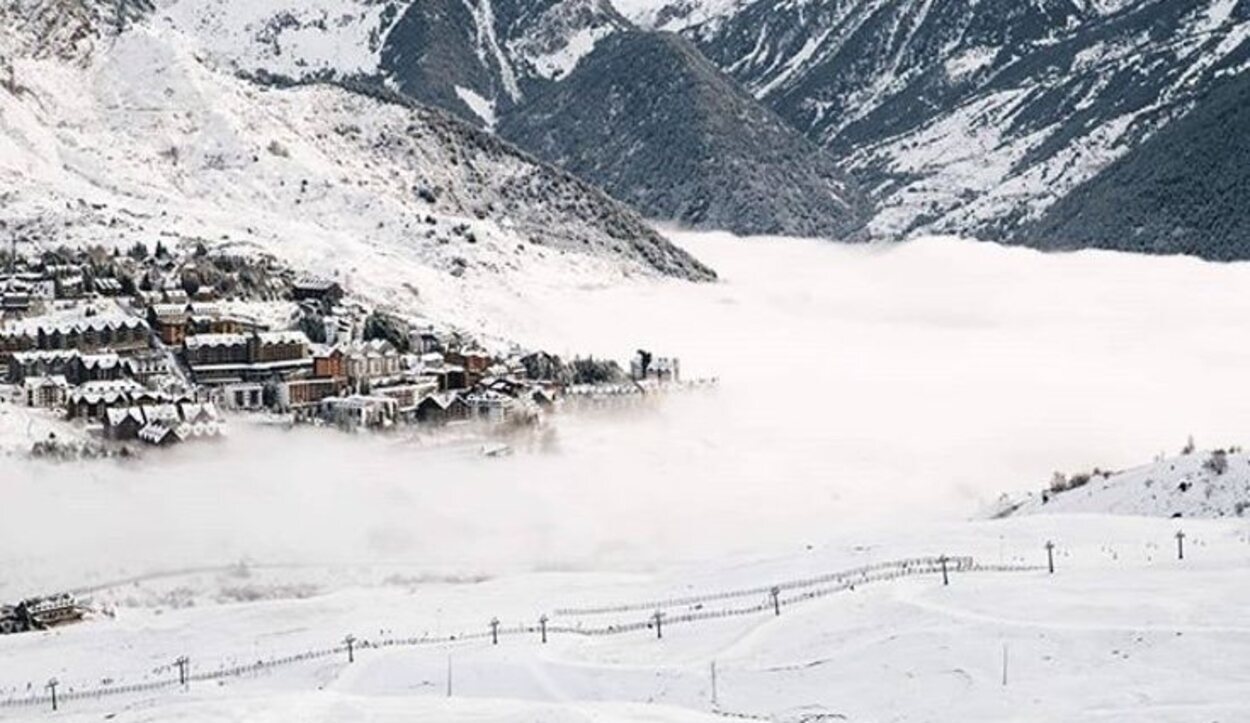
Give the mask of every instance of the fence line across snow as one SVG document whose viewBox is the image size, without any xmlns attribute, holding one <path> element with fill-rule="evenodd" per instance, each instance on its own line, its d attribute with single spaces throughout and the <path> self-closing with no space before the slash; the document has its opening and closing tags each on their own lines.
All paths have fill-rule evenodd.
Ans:
<svg viewBox="0 0 1250 723">
<path fill-rule="evenodd" d="M 635 602 L 610 606 L 557 609 L 554 614 L 563 617 L 596 616 L 697 606 L 685 612 L 669 614 L 662 617 L 664 626 L 692 623 L 779 611 L 780 606 L 788 606 L 843 592 L 868 583 L 883 582 L 911 576 L 941 574 L 944 560 L 947 572 L 1025 572 L 1045 570 L 1045 566 L 1004 564 L 992 565 L 977 564 L 970 556 L 954 557 L 934 556 L 892 561 L 770 585 L 643 602 Z M 435 636 L 424 635 L 401 638 L 362 639 L 354 642 L 355 650 L 452 645 L 522 636 L 537 636 L 542 629 L 539 625 L 500 625 L 497 630 Z M 282 667 L 318 660 L 346 657 L 349 645 L 344 644 L 250 663 L 193 673 L 187 676 L 188 683 L 203 682 L 243 677 Z M 55 694 L 58 703 L 151 692 L 181 686 L 173 676 L 167 679 L 122 685 L 108 685 L 91 688 L 67 688 Z M 654 628 L 653 614 L 645 619 L 594 625 L 553 623 L 545 626 L 546 635 L 592 637 L 620 635 Z M 0 700 L 0 709 L 52 705 L 52 695 L 38 694 Z M 735 600 L 754 596 L 759 599 L 723 608 L 705 609 L 706 603 Z"/>
</svg>

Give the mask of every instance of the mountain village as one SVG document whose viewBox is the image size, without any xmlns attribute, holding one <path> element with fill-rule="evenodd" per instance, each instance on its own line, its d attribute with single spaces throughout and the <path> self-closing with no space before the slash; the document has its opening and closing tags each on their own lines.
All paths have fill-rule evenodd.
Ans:
<svg viewBox="0 0 1250 723">
<path fill-rule="evenodd" d="M 347 430 L 379 430 L 408 425 L 438 426 L 469 421 L 530 425 L 566 397 L 589 398 L 640 395 L 680 382 L 680 362 L 639 351 L 626 373 L 614 362 L 580 358 L 568 363 L 546 352 L 522 350 L 490 351 L 466 333 L 421 318 L 383 311 L 347 293 L 337 281 L 298 274 L 272 257 L 209 251 L 201 244 L 184 244 L 177 250 L 135 244 L 125 253 L 98 248 L 20 253 L 15 241 L 5 259 L 7 274 L 0 279 L 0 400 L 63 417 L 99 440 L 99 451 L 129 453 L 128 442 L 160 447 L 222 436 L 228 415 L 250 413 L 274 415 L 294 423 L 331 426 Z M 37 443 L 34 452 L 56 450 L 55 438 Z"/>
</svg>

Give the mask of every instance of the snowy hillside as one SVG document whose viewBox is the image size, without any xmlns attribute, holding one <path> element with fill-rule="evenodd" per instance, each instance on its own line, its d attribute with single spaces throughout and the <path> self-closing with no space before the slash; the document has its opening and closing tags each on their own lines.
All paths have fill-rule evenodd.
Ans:
<svg viewBox="0 0 1250 723">
<path fill-rule="evenodd" d="M 1088 513 L 1192 518 L 1243 517 L 1250 511 L 1250 454 L 1219 450 L 1211 452 L 1200 451 L 1161 461 L 1123 472 L 1072 475 L 1043 493 L 1031 494 L 1012 514 L 1035 514 Z"/>
<path fill-rule="evenodd" d="M 373 74 L 380 65 L 382 42 L 398 16 L 413 0 L 318 0 L 295 3 L 270 0 L 255 3 L 236 0 L 164 0 L 151 18 L 154 25 L 175 30 L 194 41 L 215 61 L 245 71 L 264 71 L 294 77 L 328 71 L 344 75 Z"/>
<path fill-rule="evenodd" d="M 706 55 L 786 119 L 843 158 L 881 207 L 871 228 L 883 237 L 932 230 L 1010 238 L 1019 220 L 1031 218 L 1187 110 L 1196 98 L 1249 67 L 1250 5 L 1236 0 L 1091 2 L 1065 0 L 972 2 L 776 2 L 757 0 L 713 20 L 684 29 Z M 663 4 L 678 11 L 690 4 L 679 0 Z M 1150 241 L 1168 251 L 1166 236 Z"/>
<path fill-rule="evenodd" d="M 17 55 L 14 89 L 0 89 L 0 187 L 5 195 L 0 220 L 22 239 L 51 247 L 61 243 L 127 246 L 144 239 L 198 240 L 269 251 L 307 270 L 334 273 L 367 294 L 409 306 L 435 302 L 471 315 L 461 302 L 473 287 L 504 284 L 518 272 L 545 275 L 584 274 L 603 280 L 656 272 L 694 279 L 710 279 L 710 271 L 651 230 L 633 213 L 593 188 L 443 114 L 373 92 L 350 92 L 336 85 L 257 84 L 240 78 L 201 55 L 200 46 L 181 32 L 155 22 L 102 38 L 84 64 Z"/>
</svg>

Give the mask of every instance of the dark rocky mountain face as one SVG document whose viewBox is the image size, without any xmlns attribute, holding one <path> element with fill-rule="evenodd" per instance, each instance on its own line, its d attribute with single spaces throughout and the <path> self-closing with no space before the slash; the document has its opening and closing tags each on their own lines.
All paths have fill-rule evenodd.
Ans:
<svg viewBox="0 0 1250 723">
<path fill-rule="evenodd" d="M 464 118 L 478 119 L 456 88 L 469 89 L 485 98 L 512 99 L 501 83 L 502 75 L 499 66 L 491 55 L 479 56 L 477 52 L 475 19 L 468 6 L 459 0 L 426 0 L 410 7 L 400 18 L 387 37 L 383 50 L 382 61 L 388 73 L 404 93 L 418 100 L 447 109 Z"/>
<path fill-rule="evenodd" d="M 1015 241 L 1048 248 L 1102 248 L 1151 253 L 1181 253 L 1219 260 L 1250 259 L 1250 130 L 1250 76 L 1242 74 L 1217 85 L 1199 99 L 1193 109 L 1050 207 L 1043 216 L 1012 236 Z"/>
<path fill-rule="evenodd" d="M 796 133 L 722 75 L 686 41 L 673 34 L 629 31 L 603 39 L 564 81 L 549 85 L 506 116 L 498 129 L 502 135 L 542 157 L 604 187 L 609 193 L 655 217 L 697 227 L 726 229 L 753 234 L 777 233 L 845 238 L 858 228 L 865 212 L 857 192 L 845 181 L 831 155 Z"/>
<path fill-rule="evenodd" d="M 865 219 L 862 197 L 829 155 L 752 98 L 680 37 L 638 31 L 604 0 L 478 0 L 471 3 L 432 0 L 411 5 L 386 37 L 382 69 L 399 90 L 499 132 L 525 149 L 599 185 L 652 218 L 735 231 L 852 238 Z"/>
<path fill-rule="evenodd" d="M 387 34 L 382 57 L 382 69 L 404 94 L 440 106 L 480 125 L 493 126 L 493 119 L 570 70 L 573 62 L 597 39 L 631 26 L 606 0 L 425 0 L 411 4 Z"/>
<path fill-rule="evenodd" d="M 1250 49 L 1250 3 L 1246 0 L 1041 0 L 1025 3 L 1008 0 L 816 0 L 808 3 L 753 0 L 727 14 L 683 29 L 709 58 L 790 123 L 842 158 L 878 207 L 870 228 L 875 235 L 893 237 L 919 231 L 953 232 L 991 238 L 1011 238 L 1055 203 L 1187 113 L 1227 75 L 1245 73 Z M 1144 246 L 1168 247 L 1165 239 L 1156 239 Z M 1171 142 L 1190 142 L 1176 133 Z"/>
</svg>

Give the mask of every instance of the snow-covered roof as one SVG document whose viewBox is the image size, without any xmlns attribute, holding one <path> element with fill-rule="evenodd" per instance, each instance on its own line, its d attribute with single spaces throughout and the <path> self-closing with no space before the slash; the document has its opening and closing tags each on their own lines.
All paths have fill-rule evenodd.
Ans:
<svg viewBox="0 0 1250 723">
<path fill-rule="evenodd" d="M 116 368 L 121 362 L 121 358 L 115 353 L 108 352 L 102 353 L 82 355 L 80 358 L 81 363 L 88 369 L 99 369 L 103 370 Z"/>
<path fill-rule="evenodd" d="M 172 434 L 179 441 L 184 441 L 189 434 L 189 430 L 183 425 L 168 425 L 160 423 L 150 423 L 138 432 L 138 438 L 143 441 L 155 445 L 163 444 Z"/>
<path fill-rule="evenodd" d="M 146 390 L 141 384 L 129 379 L 119 379 L 117 380 L 106 380 L 90 381 L 83 384 L 79 387 L 78 392 L 86 394 L 101 394 L 117 392 L 141 392 Z"/>
<path fill-rule="evenodd" d="M 262 344 L 298 344 L 309 345 L 309 338 L 301 331 L 267 331 L 256 334 Z"/>
<path fill-rule="evenodd" d="M 33 351 L 14 352 L 12 355 L 13 360 L 20 364 L 34 363 L 44 361 L 69 360 L 77 357 L 81 354 L 76 350 L 31 350 Z"/>
<path fill-rule="evenodd" d="M 183 420 L 189 422 L 213 421 L 218 419 L 219 415 L 215 405 L 211 402 L 197 403 L 186 402 L 179 405 L 180 412 Z"/>
<path fill-rule="evenodd" d="M 105 410 L 105 417 L 106 425 L 110 427 L 117 426 L 123 423 L 128 419 L 132 419 L 139 424 L 145 424 L 145 418 L 141 407 L 133 406 L 135 407 L 118 407 Z"/>
<path fill-rule="evenodd" d="M 143 408 L 146 420 L 150 423 L 158 421 L 165 422 L 178 422 L 182 421 L 178 408 L 174 405 L 169 403 L 164 404 L 150 405 Z"/>
<path fill-rule="evenodd" d="M 231 333 L 214 333 L 212 334 L 198 334 L 189 336 L 183 341 L 187 349 L 194 349 L 210 347 L 232 346 L 247 345 L 247 336 L 243 334 Z"/>
<path fill-rule="evenodd" d="M 17 322 L 0 333 L 5 334 L 19 333 L 36 334 L 40 332 L 47 334 L 58 332 L 63 333 L 109 330 L 123 328 L 129 329 L 146 328 L 146 323 L 139 318 L 118 313 L 119 314 L 99 314 L 91 316 L 81 316 L 77 315 L 54 317 L 35 317 Z"/>
<path fill-rule="evenodd" d="M 351 409 L 359 409 L 379 407 L 390 407 L 397 404 L 396 400 L 390 397 L 380 396 L 353 395 L 342 397 L 328 397 L 321 402 L 330 407 L 343 407 Z"/>
<path fill-rule="evenodd" d="M 438 406 L 441 409 L 445 410 L 449 408 L 458 401 L 463 401 L 463 397 L 459 394 L 454 392 L 440 392 L 428 396 L 423 399 L 420 404 L 426 404 L 431 403 Z"/>
<path fill-rule="evenodd" d="M 69 385 L 64 375 L 51 375 L 49 376 L 37 376 L 27 377 L 23 383 L 25 388 L 30 389 L 49 387 L 67 388 Z"/>
</svg>

